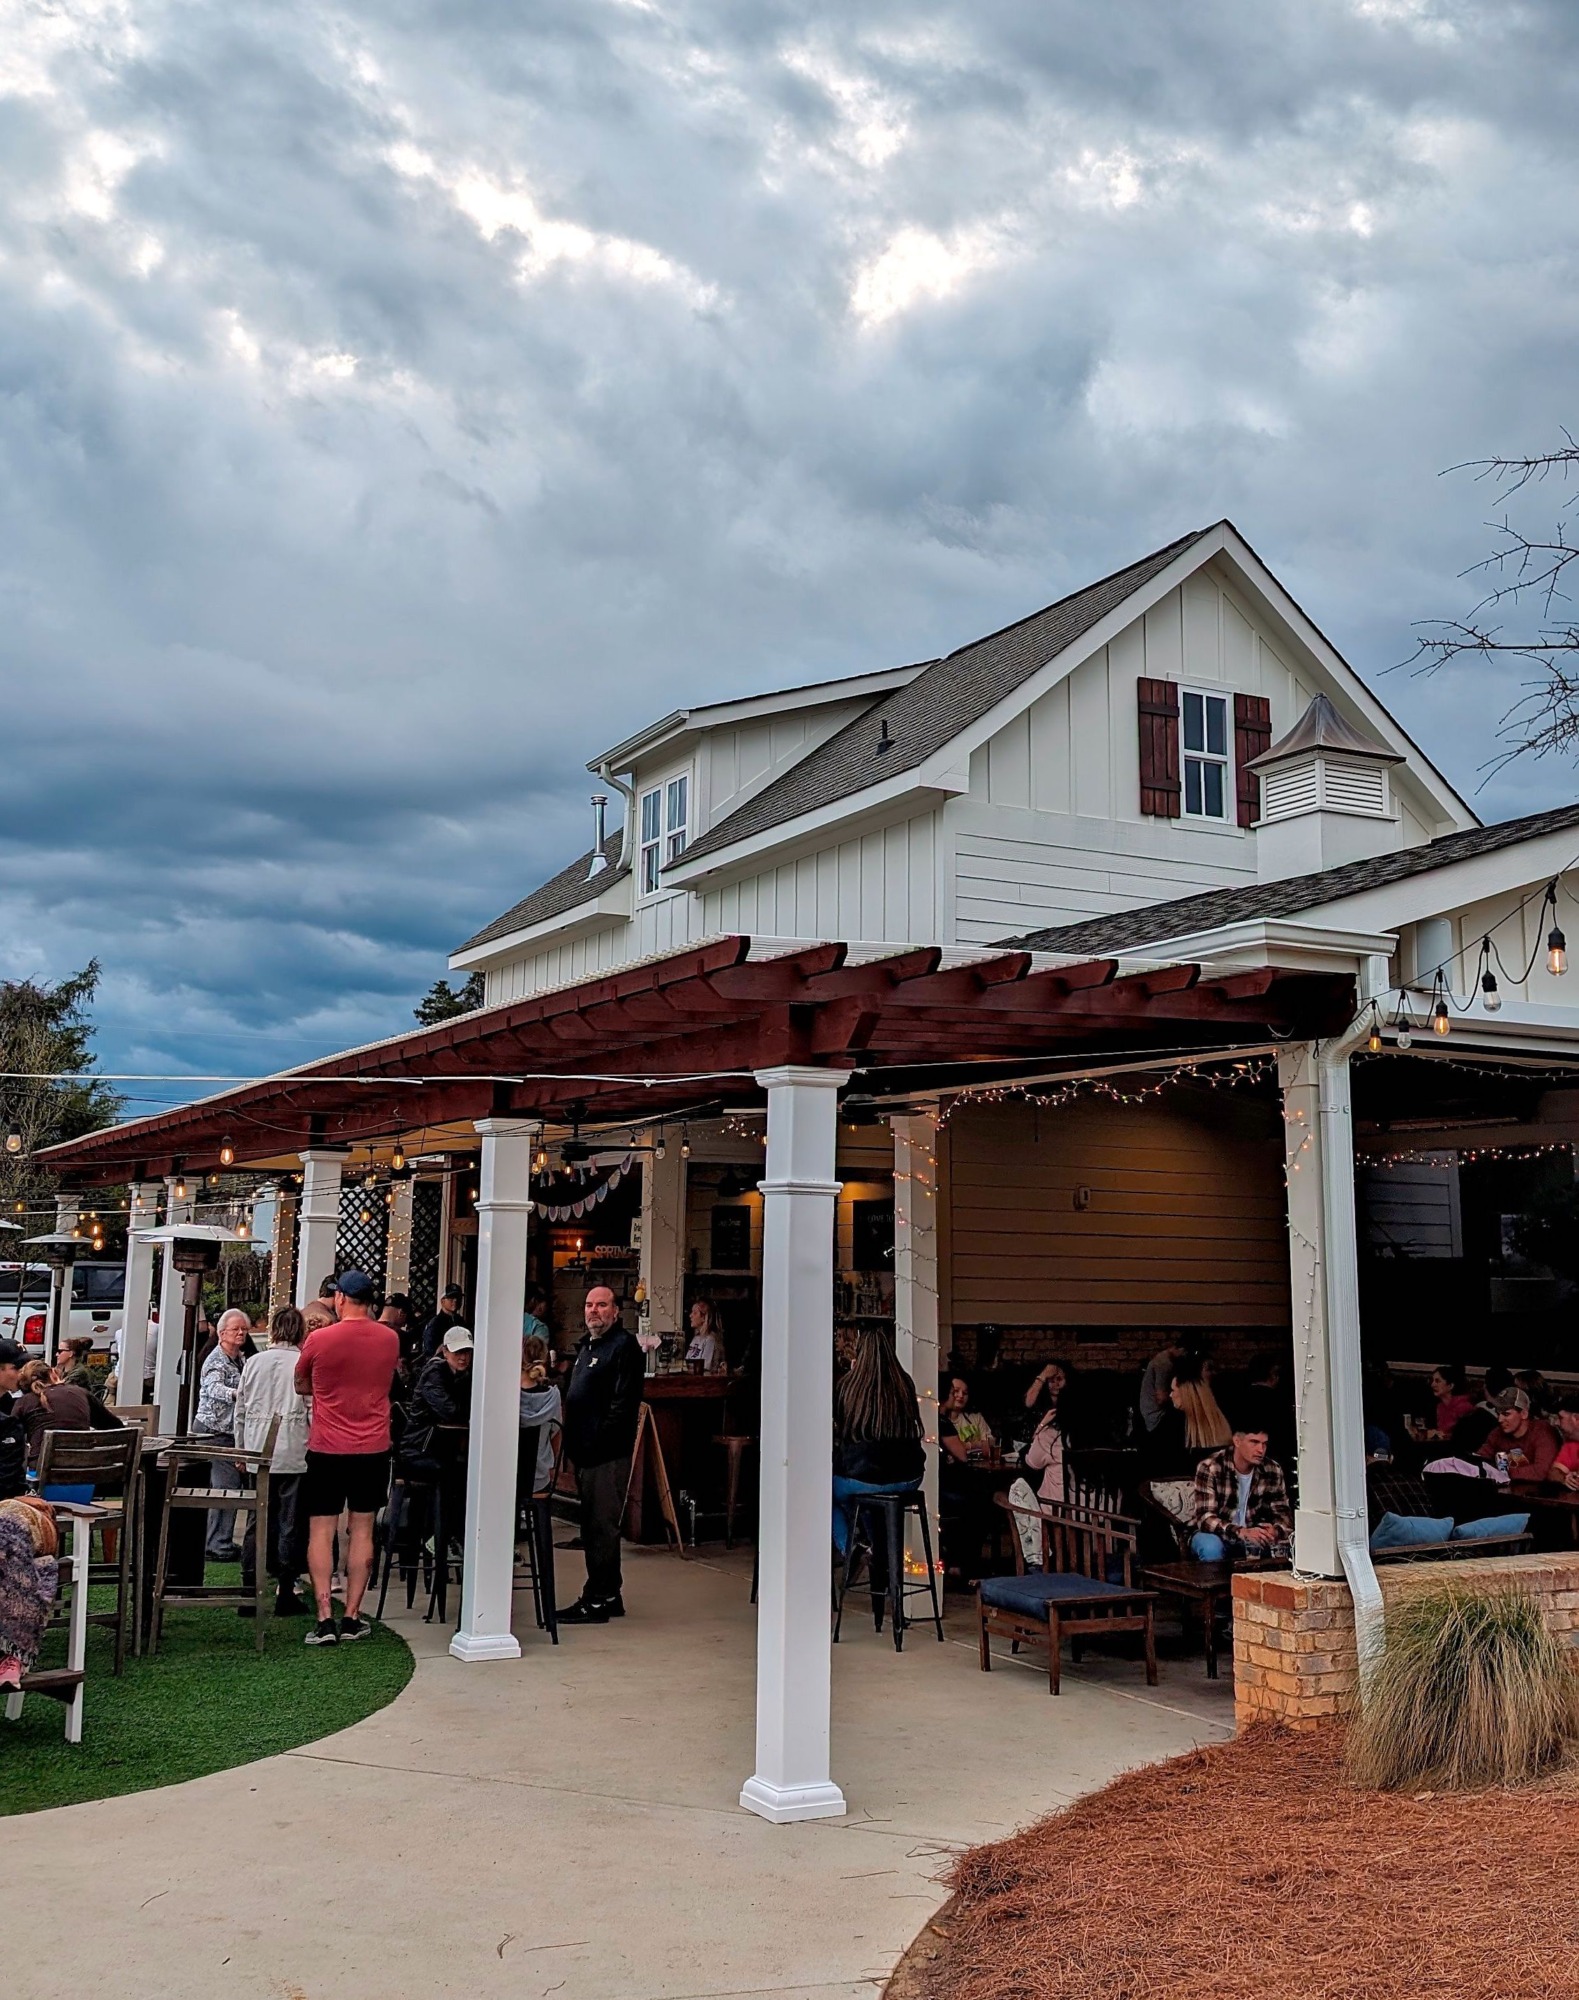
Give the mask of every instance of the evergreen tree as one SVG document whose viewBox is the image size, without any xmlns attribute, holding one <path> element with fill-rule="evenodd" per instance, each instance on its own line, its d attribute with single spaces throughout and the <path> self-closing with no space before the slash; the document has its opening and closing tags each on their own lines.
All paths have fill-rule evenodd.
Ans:
<svg viewBox="0 0 1579 2000">
<path fill-rule="evenodd" d="M 91 1073 L 91 1004 L 101 972 L 96 960 L 75 975 L 52 986 L 32 981 L 0 981 L 0 1132 L 6 1148 L 0 1155 L 0 1216 L 26 1222 L 30 1234 L 47 1227 L 58 1178 L 37 1166 L 33 1157 L 39 1148 L 115 1123 L 122 1109 L 119 1095 Z"/>
<path fill-rule="evenodd" d="M 472 973 L 459 988 L 452 987 L 446 979 L 437 979 L 414 1010 L 414 1017 L 421 1025 L 436 1025 L 446 1020 L 482 1007 L 484 1003 L 484 976 L 480 970 Z"/>
</svg>

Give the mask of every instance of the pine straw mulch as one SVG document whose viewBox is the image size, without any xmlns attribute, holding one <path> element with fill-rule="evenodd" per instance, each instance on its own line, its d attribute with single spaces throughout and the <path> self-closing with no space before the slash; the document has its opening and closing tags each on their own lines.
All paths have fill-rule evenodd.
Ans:
<svg viewBox="0 0 1579 2000">
<path fill-rule="evenodd" d="M 888 1990 L 895 2000 L 1316 2000 L 1572 2000 L 1579 1991 L 1579 1782 L 1568 1772 L 1524 1790 L 1412 1797 L 1359 1792 L 1345 1781 L 1338 1728 L 1300 1735 L 1261 1727 L 1232 1742 L 1134 1773 L 1007 1840 L 965 1852 L 952 1869 L 953 1901 L 911 1948 Z"/>
</svg>

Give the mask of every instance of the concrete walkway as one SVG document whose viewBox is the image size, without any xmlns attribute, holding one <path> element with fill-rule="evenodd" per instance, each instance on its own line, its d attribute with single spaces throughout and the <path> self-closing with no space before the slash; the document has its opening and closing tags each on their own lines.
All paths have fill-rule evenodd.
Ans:
<svg viewBox="0 0 1579 2000">
<path fill-rule="evenodd" d="M 1009 1663 L 982 1677 L 965 1601 L 952 1602 L 948 1644 L 916 1627 L 901 1657 L 857 1615 L 835 1652 L 835 1772 L 852 1807 L 848 1819 L 774 1829 L 737 1809 L 736 1793 L 752 1767 L 754 1615 L 748 1604 L 750 1552 L 680 1562 L 669 1553 L 638 1551 L 627 1557 L 627 1620 L 565 1634 L 558 1650 L 531 1629 L 530 1597 L 517 1598 L 525 1650 L 521 1661 L 462 1666 L 443 1651 L 447 1635 L 399 1614 L 419 1662 L 409 1689 L 382 1713 L 316 1745 L 181 1786 L 8 1822 L 6 1906 L 21 1925 L 30 2000 L 423 2000 L 449 1994 L 550 2000 L 723 2000 L 723 1996 L 871 1996 L 943 1894 L 935 1877 L 954 1848 L 999 1836 L 1129 1768 L 1232 1733 L 1231 1684 L 1207 1684 L 1199 1657 L 1164 1664 L 1161 1687 L 1147 1691 L 1137 1663 L 1092 1661 L 1066 1671 L 1062 1696 L 1049 1697 L 1044 1671 Z M 303 1652 L 303 1673 L 335 1672 L 337 1654 Z M 577 1557 L 563 1556 L 566 1595 L 580 1583 Z"/>
</svg>

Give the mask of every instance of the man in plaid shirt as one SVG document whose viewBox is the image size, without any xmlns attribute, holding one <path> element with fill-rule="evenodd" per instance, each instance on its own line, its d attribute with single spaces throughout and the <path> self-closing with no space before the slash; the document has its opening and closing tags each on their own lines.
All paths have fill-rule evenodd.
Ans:
<svg viewBox="0 0 1579 2000">
<path fill-rule="evenodd" d="M 1292 1534 L 1293 1514 L 1282 1467 L 1269 1455 L 1265 1412 L 1253 1408 L 1235 1417 L 1231 1444 L 1199 1461 L 1195 1478 L 1191 1551 L 1201 1561 L 1216 1561 L 1241 1555 L 1274 1556 L 1288 1553 Z"/>
</svg>

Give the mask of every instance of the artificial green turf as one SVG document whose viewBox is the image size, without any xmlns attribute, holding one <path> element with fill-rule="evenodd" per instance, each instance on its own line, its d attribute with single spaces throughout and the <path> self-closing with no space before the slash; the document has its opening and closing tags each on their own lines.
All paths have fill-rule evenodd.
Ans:
<svg viewBox="0 0 1579 2000">
<path fill-rule="evenodd" d="M 113 1677 L 113 1635 L 105 1628 L 89 1626 L 83 1740 L 75 1747 L 64 1742 L 64 1709 L 54 1700 L 30 1696 L 17 1723 L 0 1720 L 0 1815 L 19 1814 L 172 1784 L 285 1751 L 348 1726 L 390 1702 L 406 1684 L 415 1664 L 406 1643 L 385 1626 L 374 1626 L 372 1637 L 350 1645 L 308 1649 L 303 1643 L 306 1618 L 268 1619 L 265 1651 L 255 1651 L 253 1623 L 229 1608 L 168 1611 L 157 1657 L 127 1660 L 121 1679 Z M 40 1667 L 65 1664 L 65 1631 L 52 1629 Z M 209 1581 L 232 1581 L 236 1570 L 210 1569 Z"/>
</svg>

